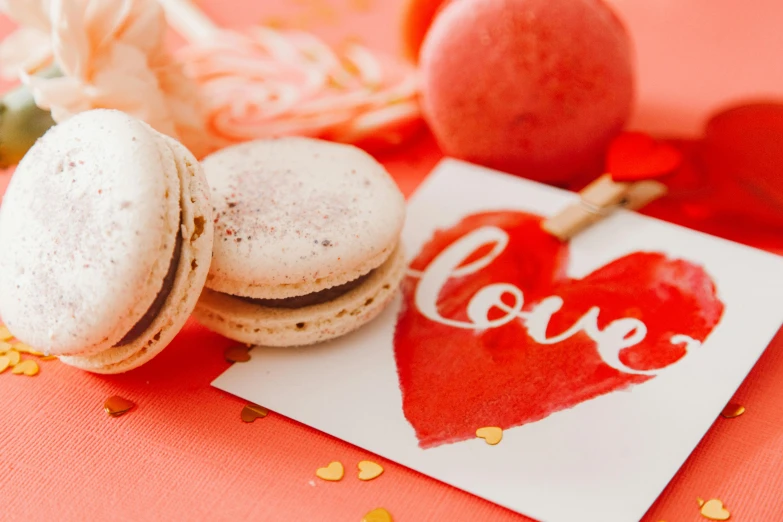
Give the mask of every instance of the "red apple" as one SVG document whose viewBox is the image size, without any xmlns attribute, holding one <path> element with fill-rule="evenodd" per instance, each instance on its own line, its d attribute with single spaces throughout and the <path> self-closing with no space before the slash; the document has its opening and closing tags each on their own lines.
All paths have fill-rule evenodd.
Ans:
<svg viewBox="0 0 783 522">
<path fill-rule="evenodd" d="M 631 111 L 634 82 L 631 42 L 624 26 L 607 5 L 600 0 L 457 0 L 449 3 L 434 20 L 421 49 L 422 98 L 424 114 L 445 154 L 545 182 L 564 184 L 583 174 L 594 174 L 600 171 L 608 142 L 621 131 Z"/>
</svg>

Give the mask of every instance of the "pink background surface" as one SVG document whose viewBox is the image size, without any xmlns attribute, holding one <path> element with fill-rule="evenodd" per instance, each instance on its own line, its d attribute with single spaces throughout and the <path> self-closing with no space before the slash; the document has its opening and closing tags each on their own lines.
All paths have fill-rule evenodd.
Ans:
<svg viewBox="0 0 783 522">
<path fill-rule="evenodd" d="M 12 520 L 186 520 L 291 520 L 358 521 L 374 507 L 385 506 L 397 521 L 462 520 L 521 521 L 525 518 L 379 458 L 387 471 L 374 482 L 358 482 L 353 472 L 357 462 L 374 456 L 275 414 L 249 425 L 241 422 L 238 415 L 245 402 L 210 387 L 208 383 L 228 367 L 221 353 L 230 342 L 191 323 L 164 353 L 143 368 L 121 376 L 104 377 L 88 374 L 53 361 L 45 362 L 36 378 L 0 374 L 3 419 L 0 425 L 0 518 Z M 729 103 L 752 97 L 783 96 L 783 31 L 783 5 L 775 0 L 757 0 L 752 6 L 731 0 L 655 1 L 611 0 L 626 21 L 637 44 L 639 71 L 639 103 L 631 126 L 655 132 L 680 135 L 698 135 L 707 113 Z M 749 412 L 735 420 L 719 419 L 647 515 L 644 521 L 694 522 L 702 519 L 695 498 L 722 498 L 737 521 L 783 521 L 783 337 L 779 334 L 735 397 Z M 221 26 L 234 27 L 281 18 L 307 26 L 334 43 L 356 35 L 370 47 L 397 52 L 400 5 L 388 0 L 296 0 L 275 8 L 270 2 L 209 0 L 201 5 Z M 430 137 L 424 134 L 418 141 L 380 158 L 408 194 L 441 156 Z M 108 418 L 102 409 L 104 399 L 118 393 L 138 403 L 138 408 L 120 419 Z M 346 478 L 336 484 L 315 479 L 314 470 L 336 459 L 346 464 Z M 0 194 L 11 176 L 0 174 Z M 11 27 L 0 19 L 0 35 Z"/>
</svg>

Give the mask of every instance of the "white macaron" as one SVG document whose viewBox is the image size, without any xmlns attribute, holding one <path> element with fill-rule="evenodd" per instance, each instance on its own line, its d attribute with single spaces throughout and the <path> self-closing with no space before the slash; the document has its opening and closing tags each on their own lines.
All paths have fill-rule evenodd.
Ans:
<svg viewBox="0 0 783 522">
<path fill-rule="evenodd" d="M 17 338 L 42 352 L 59 356 L 63 362 L 97 373 L 120 373 L 139 366 L 158 354 L 181 329 L 194 307 L 207 276 L 213 241 L 212 217 L 207 184 L 199 163 L 185 147 L 120 111 L 96 110 L 81 113 L 49 130 L 25 156 L 11 180 L 0 210 L 0 240 L 5 252 L 0 258 L 0 317 Z"/>
<path fill-rule="evenodd" d="M 215 227 L 215 246 L 209 277 L 194 316 L 204 325 L 230 338 L 251 344 L 279 346 L 304 345 L 331 339 L 354 330 L 378 315 L 397 290 L 406 265 L 398 242 L 405 217 L 405 201 L 396 184 L 383 167 L 369 155 L 356 147 L 306 138 L 283 138 L 255 141 L 230 147 L 205 158 L 203 164 L 211 190 Z"/>
</svg>

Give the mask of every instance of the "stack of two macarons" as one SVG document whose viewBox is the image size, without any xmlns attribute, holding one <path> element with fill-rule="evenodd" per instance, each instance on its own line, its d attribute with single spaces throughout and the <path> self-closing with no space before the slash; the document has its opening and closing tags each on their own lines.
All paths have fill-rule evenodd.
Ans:
<svg viewBox="0 0 783 522">
<path fill-rule="evenodd" d="M 119 111 L 98 110 L 82 113 L 53 128 L 30 150 L 14 174 L 0 208 L 0 242 L 5 248 L 0 260 L 0 318 L 19 340 L 66 363 L 97 373 L 122 373 L 146 363 L 171 342 L 193 312 L 200 323 L 232 339 L 255 345 L 288 346 L 313 344 L 349 333 L 377 316 L 394 295 L 404 272 L 404 259 L 398 242 L 405 215 L 405 201 L 385 169 L 366 153 L 353 147 L 303 138 L 289 138 L 252 142 L 225 149 L 199 163 L 184 146 Z"/>
</svg>

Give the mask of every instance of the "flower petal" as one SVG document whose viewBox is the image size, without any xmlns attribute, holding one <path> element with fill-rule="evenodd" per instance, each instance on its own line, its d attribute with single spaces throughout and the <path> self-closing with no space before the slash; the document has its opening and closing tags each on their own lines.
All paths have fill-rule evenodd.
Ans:
<svg viewBox="0 0 783 522">
<path fill-rule="evenodd" d="M 6 14 L 21 26 L 33 28 L 42 31 L 48 31 L 50 26 L 49 23 L 49 8 L 50 0 L 0 0 L 0 11 Z"/>
<path fill-rule="evenodd" d="M 45 66 L 52 58 L 50 41 L 47 34 L 37 29 L 29 28 L 21 28 L 6 37 L 0 44 L 0 76 L 10 79 L 16 79 L 20 72 L 33 72 Z"/>
<path fill-rule="evenodd" d="M 421 117 L 418 102 L 418 80 L 415 69 L 408 64 L 379 56 L 355 44 L 340 55 L 312 34 L 298 31 L 278 31 L 267 28 L 254 28 L 245 35 L 220 33 L 216 38 L 183 48 L 179 55 L 187 65 L 187 70 L 198 83 L 207 107 L 207 128 L 219 142 L 233 142 L 283 135 L 306 135 L 355 143 L 372 141 L 396 144 L 415 129 Z"/>
<path fill-rule="evenodd" d="M 23 83 L 29 87 L 38 106 L 46 110 L 51 110 L 53 119 L 57 122 L 63 121 L 74 114 L 92 108 L 84 92 L 84 86 L 74 78 L 68 77 L 44 78 L 38 76 L 23 74 L 22 79 Z"/>
<path fill-rule="evenodd" d="M 114 0 L 110 3 L 103 0 L 90 0 L 85 15 L 90 42 L 93 48 L 100 48 L 111 44 L 116 40 L 128 45 L 132 45 L 146 53 L 151 53 L 158 50 L 162 46 L 166 25 L 164 12 L 157 0 Z"/>
<path fill-rule="evenodd" d="M 82 80 L 87 79 L 90 73 L 90 62 L 92 55 L 85 29 L 84 16 L 85 0 L 51 0 L 51 10 L 50 15 L 52 23 L 51 36 L 53 51 L 57 64 L 64 75 L 77 77 Z"/>
</svg>

